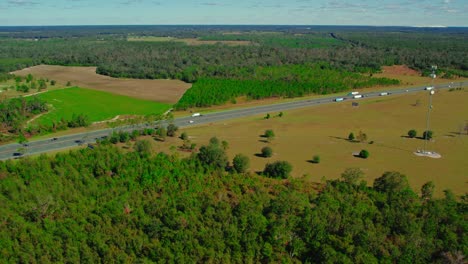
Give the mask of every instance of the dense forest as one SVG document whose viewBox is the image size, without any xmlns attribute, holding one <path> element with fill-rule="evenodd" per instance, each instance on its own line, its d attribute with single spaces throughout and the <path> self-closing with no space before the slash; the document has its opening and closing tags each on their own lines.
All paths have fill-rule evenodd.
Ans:
<svg viewBox="0 0 468 264">
<path fill-rule="evenodd" d="M 292 178 L 281 180 L 248 173 L 236 173 L 232 170 L 225 171 L 226 161 L 215 140 L 210 145 L 201 147 L 198 154 L 182 159 L 176 154 L 151 154 L 150 149 L 137 147 L 135 152 L 123 152 L 110 144 L 57 154 L 54 158 L 43 155 L 34 159 L 0 162 L 0 263 L 46 263 L 55 262 L 88 263 L 126 262 L 139 263 L 156 262 L 183 263 L 204 262 L 221 263 L 272 262 L 343 263 L 462 263 L 467 253 L 467 196 L 457 199 L 451 191 L 445 191 L 445 198 L 439 199 L 432 197 L 435 186 L 430 182 L 421 187 L 421 195 L 410 188 L 405 176 L 397 172 L 387 172 L 368 186 L 362 179 L 363 173 L 357 169 L 347 169 L 341 179 L 325 181 L 318 185 Z M 212 157 L 223 162 L 213 162 Z"/>
<path fill-rule="evenodd" d="M 175 106 L 176 109 L 186 109 L 192 107 L 204 107 L 214 105 L 221 105 L 227 102 L 235 102 L 236 98 L 241 96 L 245 96 L 249 99 L 260 99 L 274 97 L 298 97 L 311 94 L 327 94 L 341 92 L 353 89 L 369 87 L 379 85 L 396 85 L 400 81 L 386 78 L 374 78 L 364 75 L 334 68 L 324 62 L 311 65 L 293 65 L 270 67 L 258 67 L 253 69 L 251 73 L 239 72 L 235 72 L 233 79 L 215 78 L 202 78 L 193 84 L 192 88 L 187 91 Z"/>
</svg>

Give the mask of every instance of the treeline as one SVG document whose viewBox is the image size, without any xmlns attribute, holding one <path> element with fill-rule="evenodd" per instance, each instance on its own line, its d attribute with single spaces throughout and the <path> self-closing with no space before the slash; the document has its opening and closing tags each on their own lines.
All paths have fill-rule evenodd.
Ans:
<svg viewBox="0 0 468 264">
<path fill-rule="evenodd" d="M 109 145 L 58 154 L 54 157 L 43 155 L 35 159 L 0 162 L 0 221 L 2 228 L 0 234 L 0 262 L 74 262 L 78 263 L 137 262 L 185 262 L 243 263 L 250 262 L 275 263 L 284 262 L 329 263 L 419 263 L 463 261 L 466 255 L 467 209 L 466 196 L 459 200 L 448 190 L 442 199 L 433 198 L 434 184 L 423 185 L 420 196 L 409 187 L 406 177 L 396 172 L 389 172 L 375 180 L 371 188 L 366 185 L 359 170 L 346 170 L 340 180 L 327 181 L 315 192 L 314 185 L 299 179 L 276 180 L 250 174 L 239 174 L 218 169 L 218 164 L 209 165 L 211 155 L 198 156 L 203 152 L 184 159 L 161 153 L 152 156 L 145 147 L 138 144 L 137 152 L 123 152 Z M 203 153 L 207 154 L 212 147 L 207 146 Z"/>
<path fill-rule="evenodd" d="M 334 67 L 354 72 L 376 72 L 384 65 L 405 64 L 418 70 L 424 70 L 436 65 L 454 74 L 465 75 L 467 70 L 467 50 L 463 49 L 466 38 L 466 32 L 458 33 L 459 37 L 450 37 L 455 33 L 424 32 L 416 34 L 400 34 L 401 43 L 397 45 L 398 41 L 393 32 L 379 32 L 374 34 L 365 32 L 339 32 L 331 34 L 319 33 L 303 33 L 299 34 L 284 32 L 279 34 L 258 32 L 243 33 L 239 36 L 225 34 L 221 32 L 209 31 L 195 33 L 205 39 L 245 39 L 254 41 L 260 45 L 238 46 L 214 45 L 188 46 L 183 43 L 169 42 L 129 42 L 121 38 L 114 38 L 99 40 L 84 37 L 43 39 L 39 41 L 26 41 L 11 39 L 0 39 L 0 61 L 27 58 L 34 64 L 43 64 L 98 66 L 98 73 L 118 77 L 145 78 L 143 79 L 170 78 L 193 82 L 202 77 L 216 77 L 231 78 L 234 72 L 242 69 L 251 70 L 258 66 L 277 66 L 293 64 L 300 65 L 321 61 L 326 62 Z M 422 43 L 421 49 L 417 49 L 419 43 Z"/>
<path fill-rule="evenodd" d="M 318 63 L 313 65 L 292 65 L 277 67 L 258 67 L 248 74 L 240 72 L 236 75 L 237 79 L 227 79 L 203 78 L 194 83 L 191 89 L 187 91 L 175 106 L 176 109 L 186 109 L 192 107 L 203 107 L 223 104 L 227 102 L 236 102 L 236 98 L 243 96 L 255 100 L 272 97 L 298 97 L 313 94 L 327 94 L 341 92 L 352 89 L 368 87 L 378 85 L 394 85 L 399 83 L 398 80 L 383 78 L 375 78 L 334 68 L 325 63 Z"/>
</svg>

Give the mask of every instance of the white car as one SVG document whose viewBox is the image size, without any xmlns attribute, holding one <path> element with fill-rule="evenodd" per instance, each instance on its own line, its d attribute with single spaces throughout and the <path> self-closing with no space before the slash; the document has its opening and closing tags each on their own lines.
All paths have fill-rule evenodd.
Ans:
<svg viewBox="0 0 468 264">
<path fill-rule="evenodd" d="M 193 120 L 189 120 L 190 125 L 191 124 L 195 122 Z"/>
</svg>

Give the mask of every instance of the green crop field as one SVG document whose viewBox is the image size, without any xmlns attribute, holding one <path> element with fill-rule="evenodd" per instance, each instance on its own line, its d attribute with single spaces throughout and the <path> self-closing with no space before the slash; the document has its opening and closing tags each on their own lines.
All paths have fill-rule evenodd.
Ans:
<svg viewBox="0 0 468 264">
<path fill-rule="evenodd" d="M 165 104 L 156 102 L 137 99 L 94 90 L 73 87 L 73 88 L 51 91 L 38 95 L 39 98 L 46 100 L 50 107 L 50 111 L 46 114 L 36 119 L 35 123 L 50 124 L 63 118 L 68 121 L 75 114 L 84 114 L 88 116 L 91 122 L 106 120 L 111 119 L 118 115 L 136 115 L 161 114 L 172 107 L 168 104 Z"/>
</svg>

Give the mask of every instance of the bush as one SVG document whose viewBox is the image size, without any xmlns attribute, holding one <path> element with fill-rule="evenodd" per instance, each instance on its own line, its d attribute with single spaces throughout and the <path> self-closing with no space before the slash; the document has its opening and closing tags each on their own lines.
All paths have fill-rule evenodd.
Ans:
<svg viewBox="0 0 468 264">
<path fill-rule="evenodd" d="M 312 160 L 314 164 L 315 163 L 317 164 L 320 163 L 320 156 L 319 155 L 315 155 Z"/>
<path fill-rule="evenodd" d="M 180 137 L 182 140 L 187 140 L 188 138 L 188 134 L 185 132 L 183 132 Z"/>
<path fill-rule="evenodd" d="M 348 136 L 348 140 L 350 141 L 354 141 L 355 138 L 354 133 L 351 132 Z"/>
<path fill-rule="evenodd" d="M 429 140 L 433 138 L 433 131 L 429 130 L 428 131 L 424 131 L 423 134 L 423 139 Z"/>
<path fill-rule="evenodd" d="M 366 150 L 365 151 L 364 149 L 360 151 L 359 156 L 360 157 L 364 159 L 367 159 L 369 157 L 370 153 Z"/>
<path fill-rule="evenodd" d="M 147 140 L 139 140 L 135 143 L 134 148 L 134 150 L 140 154 L 140 156 L 146 156 L 150 154 L 151 154 L 151 143 Z"/>
<path fill-rule="evenodd" d="M 246 155 L 240 154 L 238 154 L 234 157 L 233 162 L 233 168 L 236 172 L 241 173 L 242 173 L 246 172 L 250 165 L 250 161 L 248 157 Z"/>
<path fill-rule="evenodd" d="M 178 128 L 177 126 L 173 124 L 169 124 L 167 127 L 167 136 L 174 137 L 176 134 L 176 130 L 177 132 Z"/>
<path fill-rule="evenodd" d="M 415 138 L 417 135 L 417 131 L 413 129 L 412 129 L 408 131 L 408 136 L 411 138 Z"/>
<path fill-rule="evenodd" d="M 266 164 L 263 174 L 268 177 L 275 178 L 285 179 L 289 177 L 289 175 L 292 170 L 292 166 L 289 162 L 285 161 L 277 161 L 275 162 L 270 164 L 270 163 Z"/>
<path fill-rule="evenodd" d="M 261 155 L 266 158 L 271 157 L 273 153 L 273 151 L 271 147 L 265 146 L 267 147 L 263 147 L 261 150 Z"/>
</svg>

